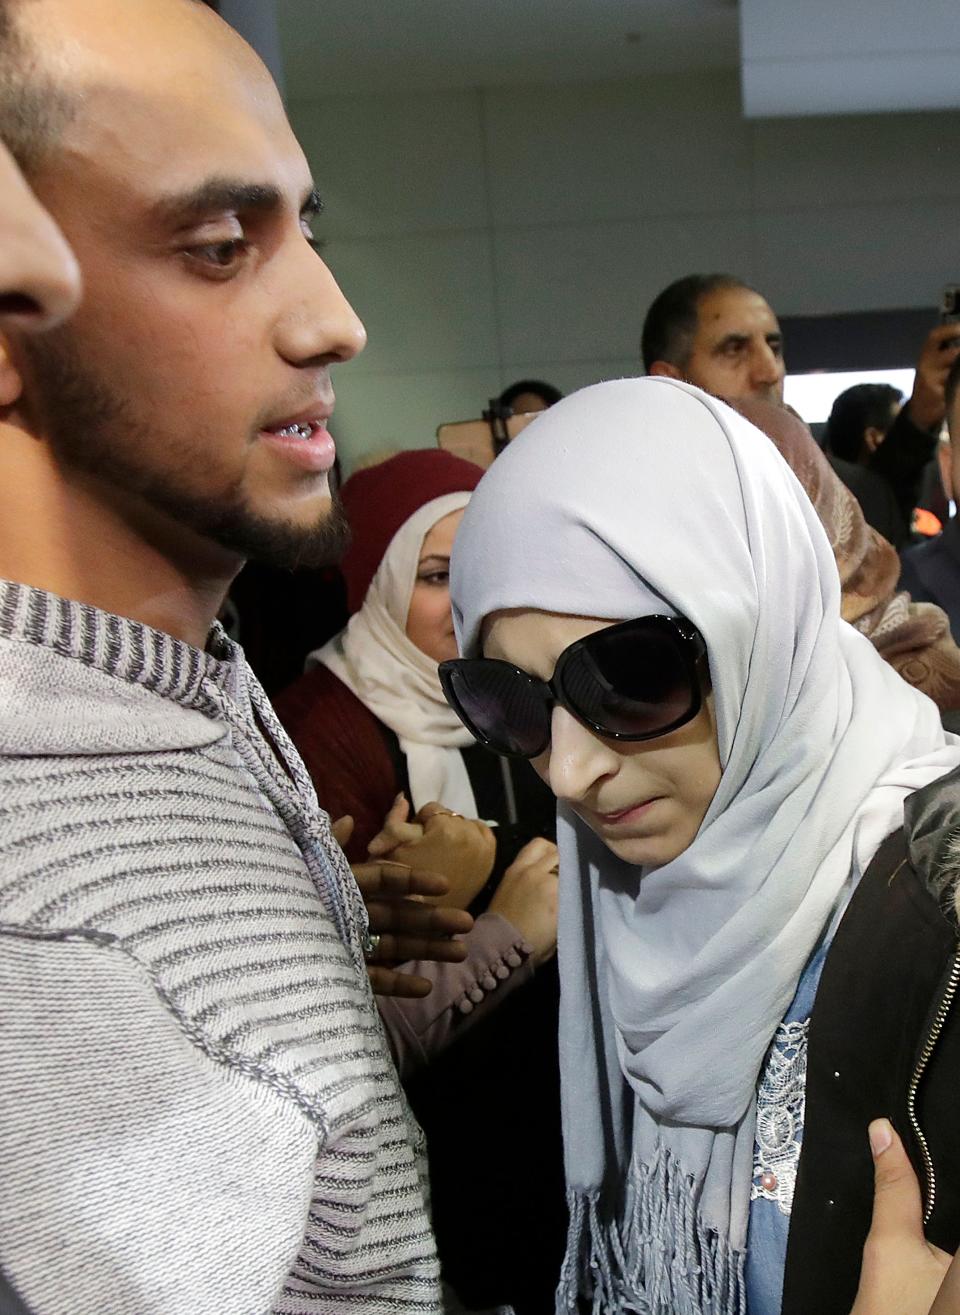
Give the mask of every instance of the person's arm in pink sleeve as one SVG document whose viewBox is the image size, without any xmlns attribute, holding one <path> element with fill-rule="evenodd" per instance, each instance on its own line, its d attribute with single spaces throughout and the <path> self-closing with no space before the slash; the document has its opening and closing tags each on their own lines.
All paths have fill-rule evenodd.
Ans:
<svg viewBox="0 0 960 1315">
<path fill-rule="evenodd" d="M 420 961 L 405 965 L 403 969 L 433 982 L 431 993 L 422 998 L 379 997 L 377 1002 L 400 1077 L 405 1079 L 507 999 L 514 990 L 532 977 L 534 970 L 534 950 L 520 931 L 501 915 L 491 911 L 479 916 L 472 931 L 462 939 L 468 951 L 466 960 L 457 964 Z"/>
</svg>

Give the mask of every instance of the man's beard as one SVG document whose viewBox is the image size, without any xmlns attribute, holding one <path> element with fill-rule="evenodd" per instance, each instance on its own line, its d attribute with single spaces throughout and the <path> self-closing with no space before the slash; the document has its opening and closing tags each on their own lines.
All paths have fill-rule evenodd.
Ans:
<svg viewBox="0 0 960 1315">
<path fill-rule="evenodd" d="M 31 368 L 31 387 L 45 436 L 58 460 L 66 467 L 91 476 L 120 495 L 139 500 L 180 527 L 201 536 L 238 557 L 286 569 L 323 567 L 339 561 L 350 535 L 342 509 L 335 497 L 312 525 L 298 526 L 262 515 L 251 508 L 238 481 L 208 497 L 182 485 L 178 467 L 188 461 L 196 467 L 196 453 L 171 454 L 166 468 L 143 456 L 145 424 L 137 420 L 129 402 L 113 390 L 89 368 L 81 365 L 67 328 L 22 343 Z"/>
</svg>

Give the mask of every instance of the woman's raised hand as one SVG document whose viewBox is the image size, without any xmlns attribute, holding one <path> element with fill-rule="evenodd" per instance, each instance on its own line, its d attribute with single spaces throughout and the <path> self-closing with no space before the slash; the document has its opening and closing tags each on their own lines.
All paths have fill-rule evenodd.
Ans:
<svg viewBox="0 0 960 1315">
<path fill-rule="evenodd" d="M 388 859 L 419 870 L 439 873 L 447 879 L 449 889 L 447 893 L 432 900 L 437 906 L 464 909 L 469 905 L 491 875 L 495 859 L 496 842 L 493 830 L 480 820 L 466 819 L 437 803 L 428 803 L 421 808 L 413 820 L 409 820 L 409 803 L 402 794 L 396 798 L 381 831 L 367 846 L 371 859 Z"/>
<path fill-rule="evenodd" d="M 539 966 L 556 953 L 559 859 L 557 846 L 549 840 L 536 838 L 525 845 L 505 873 L 490 904 L 490 911 L 499 914 L 519 930 L 533 950 L 534 962 Z"/>
<path fill-rule="evenodd" d="M 960 1315 L 960 1262 L 926 1241 L 923 1231 L 921 1196 L 915 1173 L 897 1133 L 885 1118 L 871 1122 L 869 1133 L 875 1168 L 875 1194 L 871 1227 L 865 1243 L 859 1289 L 851 1315 Z"/>
</svg>

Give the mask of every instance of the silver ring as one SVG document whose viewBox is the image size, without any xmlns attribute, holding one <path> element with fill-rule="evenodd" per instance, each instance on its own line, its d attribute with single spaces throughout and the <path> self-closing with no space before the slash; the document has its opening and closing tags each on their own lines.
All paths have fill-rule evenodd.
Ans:
<svg viewBox="0 0 960 1315">
<path fill-rule="evenodd" d="M 377 952 L 382 938 L 381 934 L 373 932 L 367 931 L 363 939 L 361 946 L 364 958 L 368 961 L 374 957 Z"/>
</svg>

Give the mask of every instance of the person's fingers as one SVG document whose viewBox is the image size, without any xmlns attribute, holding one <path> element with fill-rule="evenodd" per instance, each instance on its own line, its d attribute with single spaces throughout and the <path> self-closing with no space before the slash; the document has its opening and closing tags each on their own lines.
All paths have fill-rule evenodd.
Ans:
<svg viewBox="0 0 960 1315">
<path fill-rule="evenodd" d="M 868 1244 L 871 1239 L 880 1246 L 888 1239 L 914 1238 L 920 1242 L 924 1242 L 921 1193 L 913 1168 L 900 1139 L 889 1120 L 882 1118 L 871 1122 L 868 1132 L 875 1168 L 875 1183 L 873 1213 Z"/>
<path fill-rule="evenodd" d="M 468 956 L 467 946 L 461 941 L 422 935 L 382 933 L 376 952 L 376 964 L 386 966 L 421 960 L 426 960 L 445 963 L 460 963 Z"/>
<path fill-rule="evenodd" d="M 386 828 L 407 822 L 410 814 L 410 803 L 402 791 L 397 794 L 383 824 Z"/>
<path fill-rule="evenodd" d="M 507 870 L 511 876 L 528 880 L 533 879 L 537 874 L 546 873 L 556 878 L 559 873 L 559 857 L 556 845 L 542 838 L 537 838 L 525 844 Z"/>
<path fill-rule="evenodd" d="M 350 866 L 365 903 L 368 899 L 386 895 L 400 897 L 406 897 L 410 892 L 410 871 L 409 866 L 387 860 L 381 860 L 376 862 L 356 863 Z"/>
<path fill-rule="evenodd" d="M 446 895 L 450 890 L 450 881 L 448 877 L 442 874 L 418 868 L 412 868 L 410 872 L 408 896 L 413 897 L 423 897 L 432 898 Z"/>
<path fill-rule="evenodd" d="M 384 821 L 384 826 L 368 845 L 368 854 L 374 857 L 384 854 L 401 844 L 415 843 L 422 835 L 422 828 L 416 824 L 408 822 L 409 802 L 401 792 L 395 799 Z"/>
<path fill-rule="evenodd" d="M 541 837 L 537 837 L 527 843 L 519 853 L 516 860 L 524 866 L 535 866 L 545 863 L 552 865 L 558 862 L 558 852 L 557 847 L 553 842 Z"/>
<path fill-rule="evenodd" d="M 345 848 L 352 836 L 354 828 L 354 819 L 349 815 L 345 815 L 331 823 L 331 830 L 334 838 L 341 848 Z"/>
<path fill-rule="evenodd" d="M 426 939 L 441 939 L 464 934 L 473 927 L 473 918 L 461 909 L 439 907 L 417 901 L 402 899 L 382 900 L 372 899 L 367 902 L 367 912 L 371 931 L 377 933 L 398 933 Z M 397 956 L 382 950 L 376 957 L 383 960 Z"/>
<path fill-rule="evenodd" d="M 416 844 L 422 837 L 422 829 L 414 824 L 395 824 L 388 828 L 384 828 L 368 845 L 368 855 L 372 858 L 376 858 L 401 846 Z"/>
<path fill-rule="evenodd" d="M 930 1245 L 924 1237 L 921 1193 L 913 1167 L 889 1119 L 881 1118 L 870 1123 L 868 1133 L 874 1164 L 875 1183 L 872 1221 L 863 1249 L 863 1260 L 858 1291 L 851 1315 L 929 1315 L 951 1258 Z"/>
<path fill-rule="evenodd" d="M 454 835 L 472 832 L 487 834 L 490 830 L 484 822 L 479 819 L 467 817 L 436 804 L 427 804 L 417 814 L 417 820 L 422 826 L 424 835 L 429 835 L 437 828 L 449 828 Z"/>
<path fill-rule="evenodd" d="M 393 899 L 403 899 L 412 893 L 413 873 L 408 864 L 400 863 L 392 859 L 381 859 L 372 863 L 351 863 L 351 871 L 365 901 L 381 896 Z M 426 877 L 430 874 L 422 873 Z"/>
<path fill-rule="evenodd" d="M 430 804 L 416 816 L 422 825 L 424 836 L 431 837 L 436 836 L 463 839 L 467 836 L 475 840 L 478 833 L 487 833 L 490 829 L 479 819 L 467 818 L 447 810 L 426 811 Z"/>
<path fill-rule="evenodd" d="M 460 816 L 447 807 L 435 801 L 431 801 L 421 807 L 418 811 L 416 815 L 417 820 L 424 823 L 437 816 Z"/>
<path fill-rule="evenodd" d="M 431 981 L 418 975 L 379 965 L 368 965 L 368 974 L 374 994 L 385 996 L 407 998 L 423 998 L 430 994 L 432 987 Z"/>
<path fill-rule="evenodd" d="M 952 346 L 960 331 L 960 326 L 956 323 L 946 323 L 937 326 L 931 330 L 927 341 L 938 346 L 945 344 Z"/>
<path fill-rule="evenodd" d="M 352 865 L 352 871 L 365 901 L 375 898 L 401 899 L 413 896 L 441 896 L 447 893 L 450 883 L 444 875 L 421 869 L 413 869 L 402 863 L 384 859 L 374 862 Z"/>
</svg>

